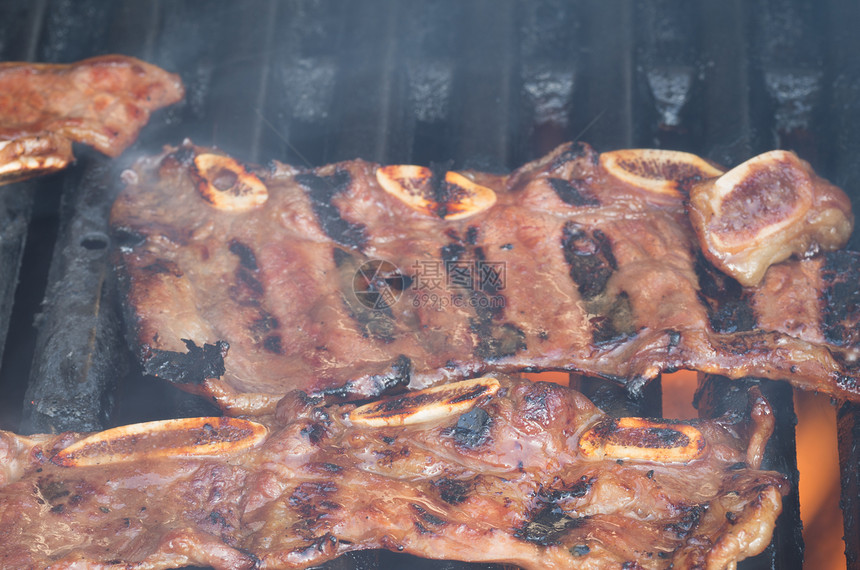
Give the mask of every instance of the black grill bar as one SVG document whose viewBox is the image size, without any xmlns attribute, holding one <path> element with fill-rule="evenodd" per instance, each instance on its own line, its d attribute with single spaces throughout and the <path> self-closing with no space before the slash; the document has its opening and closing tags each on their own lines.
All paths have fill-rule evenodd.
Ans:
<svg viewBox="0 0 860 570">
<path fill-rule="evenodd" d="M 860 443 L 860 406 L 849 404 L 843 404 L 838 411 L 837 418 L 839 445 L 839 455 L 841 478 L 841 487 L 840 506 L 842 510 L 844 521 L 844 534 L 846 562 L 848 570 L 855 570 L 860 567 Z"/>
<path fill-rule="evenodd" d="M 821 135 L 824 142 L 820 157 L 831 180 L 849 190 L 855 215 L 860 209 L 860 193 L 857 182 L 860 178 L 860 139 L 858 132 L 860 125 L 860 62 L 854 55 L 860 47 L 860 40 L 855 32 L 860 24 L 860 6 L 854 2 L 839 6 L 829 5 L 824 12 L 826 19 L 823 25 L 827 32 L 824 85 L 831 88 L 823 93 L 826 111 L 823 115 L 831 119 L 822 121 Z M 848 570 L 860 570 L 860 405 L 842 404 L 837 414 L 839 455 L 841 478 L 841 496 L 840 505 L 843 514 L 846 563 Z M 848 246 L 855 250 L 860 249 L 860 232 L 855 231 Z"/>
<path fill-rule="evenodd" d="M 431 0 L 427 2 L 320 0 L 296 1 L 152 0 L 0 0 L 0 59 L 68 62 L 111 51 L 137 56 L 181 74 L 188 90 L 185 102 L 155 114 L 136 145 L 117 162 L 77 147 L 78 164 L 66 173 L 0 189 L 0 428 L 30 431 L 92 429 L 156 418 L 213 413 L 202 401 L 140 376 L 122 339 L 111 279 L 106 233 L 107 215 L 120 169 L 138 153 L 153 153 L 188 136 L 199 145 L 216 145 L 245 161 L 315 165 L 358 157 L 388 163 L 449 162 L 456 166 L 502 171 L 517 166 L 566 140 L 581 139 L 602 150 L 625 147 L 656 147 L 692 151 L 729 167 L 771 147 L 791 148 L 851 195 L 857 212 L 860 208 L 860 61 L 860 6 L 841 0 L 812 3 L 788 0 L 710 0 L 698 3 L 610 1 Z M 858 407 L 845 405 L 839 412 L 843 504 L 848 569 L 860 569 Z M 803 554 L 796 490 L 788 499 L 771 548 L 740 568 L 798 568 Z M 788 387 L 761 383 L 777 410 L 778 430 L 768 449 L 769 464 L 795 478 L 793 408 Z M 643 399 L 630 399 L 625 390 L 589 378 L 572 382 L 615 414 L 660 415 L 660 383 L 646 386 Z M 500 568 L 490 565 L 416 561 L 390 552 L 353 554 L 324 566 L 332 570 L 414 567 L 453 570 Z M 713 380 L 700 407 L 703 414 L 717 413 L 744 385 Z M 855 232 L 850 247 L 860 249 L 860 232 Z"/>
<path fill-rule="evenodd" d="M 0 366 L 2 366 L 7 337 L 11 321 L 16 288 L 34 203 L 34 194 L 42 181 L 30 181 L 0 188 Z M 0 21 L 21 23 L 15 26 L 0 26 L 0 60 L 17 60 L 30 61 L 35 59 L 42 22 L 41 2 L 34 2 L 29 6 L 22 2 L 7 4 L 0 3 Z M 20 377 L 0 376 L 0 393 L 8 396 L 0 399 L 0 429 L 17 429 L 21 414 L 20 403 L 23 397 L 25 384 Z M 22 334 L 18 329 L 12 334 Z"/>
<path fill-rule="evenodd" d="M 791 387 L 785 383 L 752 379 L 732 380 L 719 376 L 705 375 L 701 380 L 695 403 L 701 418 L 717 418 L 728 414 L 743 417 L 749 417 L 748 391 L 754 386 L 759 388 L 772 407 L 776 424 L 773 435 L 768 441 L 762 463 L 762 468 L 779 471 L 787 476 L 792 486 L 790 493 L 783 498 L 783 513 L 777 521 L 772 542 L 764 552 L 742 563 L 747 570 L 772 568 L 781 570 L 802 569 L 804 547 L 801 526 L 791 522 L 800 518 L 800 510 L 794 426 L 797 421 L 793 406 L 793 395 Z"/>
<path fill-rule="evenodd" d="M 60 212 L 61 220 L 57 242 L 52 257 L 44 303 L 36 324 L 38 331 L 33 362 L 24 403 L 24 414 L 21 430 L 25 433 L 55 433 L 68 430 L 95 431 L 108 427 L 109 415 L 113 408 L 111 393 L 118 380 L 126 375 L 126 359 L 116 357 L 123 354 L 125 343 L 117 312 L 107 224 L 109 210 L 117 191 L 116 174 L 106 158 L 81 151 L 78 157 L 79 167 L 65 177 Z"/>
</svg>

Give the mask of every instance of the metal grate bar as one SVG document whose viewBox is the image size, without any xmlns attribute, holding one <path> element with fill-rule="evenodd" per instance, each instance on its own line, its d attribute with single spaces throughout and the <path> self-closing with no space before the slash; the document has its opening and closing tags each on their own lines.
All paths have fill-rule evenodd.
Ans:
<svg viewBox="0 0 860 570">
<path fill-rule="evenodd" d="M 574 96 L 577 89 L 581 88 L 582 69 L 581 44 L 583 40 L 582 23 L 578 17 L 580 3 L 552 0 L 546 2 L 517 4 L 517 21 L 521 24 L 518 30 L 519 42 L 519 80 L 520 84 L 518 105 L 520 109 L 518 131 L 523 134 L 513 139 L 516 150 L 515 164 L 521 164 L 544 155 L 577 135 L 570 130 L 574 111 Z"/>
<path fill-rule="evenodd" d="M 700 63 L 699 24 L 694 4 L 663 1 L 636 4 L 634 23 L 637 49 L 634 55 L 636 59 L 634 92 L 637 101 L 635 117 L 638 131 L 642 134 L 636 142 L 643 146 L 699 152 L 701 143 L 701 125 L 694 118 L 701 116 L 701 97 L 695 96 L 701 88 L 699 76 Z"/>
<path fill-rule="evenodd" d="M 823 49 L 826 55 L 823 83 L 830 88 L 823 95 L 826 119 L 820 130 L 824 148 L 819 160 L 828 178 L 845 189 L 851 197 L 855 215 L 860 209 L 860 163 L 857 159 L 860 148 L 860 63 L 856 55 L 860 47 L 860 39 L 856 32 L 860 24 L 860 4 L 833 0 L 822 4 L 827 42 Z M 840 505 L 843 514 L 846 563 L 848 570 L 860 570 L 860 405 L 843 404 L 837 411 L 839 457 L 841 476 L 841 496 Z M 849 247 L 855 250 L 860 249 L 860 232 L 855 229 Z"/>
<path fill-rule="evenodd" d="M 61 225 L 51 264 L 43 309 L 37 320 L 38 332 L 34 359 L 24 403 L 24 416 L 21 428 L 24 433 L 55 433 L 68 430 L 94 431 L 106 428 L 110 410 L 110 387 L 124 374 L 123 359 L 116 358 L 123 346 L 123 336 L 114 306 L 115 290 L 109 258 L 110 246 L 107 234 L 107 217 L 116 190 L 114 173 L 105 159 L 90 152 L 82 158 L 79 151 L 78 163 L 84 166 L 66 176 L 61 207 Z"/>
<path fill-rule="evenodd" d="M 506 171 L 510 166 L 511 130 L 516 121 L 516 109 L 513 105 L 513 72 L 516 54 L 513 47 L 515 40 L 514 3 L 510 1 L 478 0 L 467 5 L 458 33 L 459 52 L 453 97 L 455 107 L 453 111 L 455 138 L 451 141 L 455 162 L 463 167 L 494 171 Z"/>
<path fill-rule="evenodd" d="M 0 363 L 1 367 L 13 310 L 13 303 L 23 257 L 28 228 L 32 215 L 34 197 L 39 181 L 34 181 L 0 187 Z M 44 2 L 32 2 L 19 1 L 0 5 L 0 21 L 24 22 L 22 26 L 0 28 L 0 60 L 15 61 L 29 61 L 34 59 L 41 31 Z M 0 429 L 16 429 L 20 412 L 20 402 L 23 397 L 23 391 L 17 379 L 0 375 L 0 392 L 8 396 L 0 401 Z"/>
<path fill-rule="evenodd" d="M 775 423 L 774 432 L 767 444 L 761 468 L 779 471 L 788 477 L 792 488 L 789 494 L 783 498 L 783 513 L 777 521 L 772 542 L 762 553 L 738 564 L 739 569 L 752 570 L 777 568 L 781 570 L 801 569 L 803 561 L 803 547 L 802 526 L 796 521 L 800 521 L 799 498 L 797 487 L 798 477 L 794 428 L 797 420 L 794 412 L 792 388 L 786 383 L 755 379 L 733 380 L 718 376 L 706 375 L 700 384 L 696 405 L 701 418 L 715 418 L 728 414 L 748 417 L 748 389 L 753 386 L 758 386 L 773 408 Z"/>
<path fill-rule="evenodd" d="M 633 22 L 632 3 L 616 0 L 603 2 L 587 2 L 582 7 L 585 60 L 582 73 L 590 80 L 584 81 L 575 98 L 576 113 L 573 132 L 578 139 L 587 141 L 599 150 L 607 150 L 611 148 L 630 148 L 639 142 L 634 132 L 633 113 Z"/>
</svg>

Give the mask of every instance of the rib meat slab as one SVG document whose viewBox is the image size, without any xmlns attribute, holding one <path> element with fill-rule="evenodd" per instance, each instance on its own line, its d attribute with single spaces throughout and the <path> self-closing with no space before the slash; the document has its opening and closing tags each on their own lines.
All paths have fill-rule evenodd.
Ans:
<svg viewBox="0 0 860 570">
<path fill-rule="evenodd" d="M 500 378 L 448 395 L 455 412 L 414 420 L 432 398 L 427 393 L 387 400 L 375 406 L 391 425 L 371 426 L 353 404 L 331 406 L 300 393 L 285 397 L 266 428 L 238 419 L 172 420 L 191 423 L 186 429 L 162 422 L 92 435 L 67 433 L 24 438 L 0 431 L 0 565 L 7 568 L 88 568 L 161 569 L 193 564 L 235 569 L 307 568 L 353 550 L 381 548 L 435 558 L 513 563 L 527 569 L 596 568 L 724 568 L 767 547 L 787 484 L 781 474 L 757 469 L 772 423 L 772 412 L 761 396 L 752 392 L 745 422 L 726 419 L 688 423 L 659 423 L 633 418 L 611 420 L 579 393 L 558 385 Z M 211 456 L 194 456 L 194 446 L 204 446 Z"/>
<path fill-rule="evenodd" d="M 213 398 L 229 413 L 266 413 L 291 388 L 349 398 L 368 397 L 407 383 L 413 388 L 489 373 L 529 370 L 566 370 L 624 382 L 634 391 L 661 372 L 687 368 L 735 378 L 749 376 L 788 380 L 797 386 L 860 402 L 858 254 L 838 250 L 808 255 L 838 246 L 842 237 L 828 244 L 802 239 L 808 256 L 772 265 L 758 285 L 745 287 L 713 266 L 701 248 L 687 215 L 687 189 L 723 173 L 692 154 L 669 153 L 670 165 L 653 165 L 651 150 L 642 164 L 617 153 L 598 154 L 585 144 L 568 144 L 504 177 L 482 173 L 442 173 L 419 167 L 384 167 L 359 160 L 304 170 L 275 162 L 266 168 L 244 165 L 218 151 L 185 144 L 141 161 L 123 175 L 127 185 L 113 208 L 111 221 L 132 342 L 147 372 Z M 840 237 L 853 221 L 846 195 L 818 178 L 804 181 L 804 191 L 818 194 L 800 203 L 826 213 L 805 218 L 838 220 Z M 761 220 L 732 205 L 736 216 L 719 227 L 757 227 Z M 746 183 L 742 197 L 769 191 Z"/>
<path fill-rule="evenodd" d="M 70 64 L 55 64 L 12 62 L 0 63 L 0 184 L 10 183 L 63 168 L 73 160 L 71 141 L 85 143 L 112 157 L 117 156 L 132 144 L 154 110 L 177 102 L 183 97 L 184 89 L 178 76 L 132 57 L 117 55 L 105 55 Z"/>
</svg>

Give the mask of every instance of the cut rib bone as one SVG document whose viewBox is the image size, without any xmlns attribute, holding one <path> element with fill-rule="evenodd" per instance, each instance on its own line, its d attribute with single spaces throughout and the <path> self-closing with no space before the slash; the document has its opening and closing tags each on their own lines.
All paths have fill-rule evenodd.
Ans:
<svg viewBox="0 0 860 570">
<path fill-rule="evenodd" d="M 806 256 L 821 250 L 832 251 L 845 245 L 853 227 L 853 219 L 848 198 L 842 191 L 816 176 L 809 165 L 790 152 L 776 150 L 759 155 L 745 162 L 718 178 L 697 184 L 690 190 L 690 219 L 699 239 L 704 254 L 714 265 L 746 286 L 758 285 L 769 267 L 794 255 Z"/>
</svg>

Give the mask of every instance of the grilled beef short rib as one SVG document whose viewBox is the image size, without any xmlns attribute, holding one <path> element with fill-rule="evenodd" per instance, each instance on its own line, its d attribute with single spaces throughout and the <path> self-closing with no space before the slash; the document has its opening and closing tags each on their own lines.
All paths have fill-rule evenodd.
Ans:
<svg viewBox="0 0 860 570">
<path fill-rule="evenodd" d="M 752 391 L 749 410 L 717 420 L 683 423 L 607 417 L 578 392 L 556 385 L 501 377 L 470 381 L 461 389 L 453 383 L 448 397 L 421 391 L 356 408 L 355 404 L 337 405 L 296 392 L 286 396 L 264 426 L 246 420 L 217 418 L 156 422 L 90 435 L 72 433 L 23 437 L 0 431 L 0 564 L 9 568 L 169 568 L 193 563 L 221 568 L 307 568 L 355 549 L 382 548 L 436 558 L 509 562 L 527 569 L 594 568 L 725 568 L 767 546 L 787 485 L 783 475 L 758 469 L 764 447 L 773 427 L 773 413 L 761 395 Z"/>
<path fill-rule="evenodd" d="M 0 63 L 0 185 L 60 170 L 73 160 L 72 142 L 86 143 L 112 158 L 118 156 L 135 141 L 140 130 L 147 122 L 152 111 L 177 102 L 185 95 L 180 78 L 157 67 L 132 57 L 117 55 L 104 55 L 69 64 L 57 64 L 6 62 Z"/>
<path fill-rule="evenodd" d="M 242 164 L 220 152 L 187 143 L 141 161 L 123 175 L 127 186 L 113 207 L 111 221 L 132 342 L 147 372 L 214 399 L 229 414 L 269 413 L 281 397 L 293 389 L 349 399 L 370 397 L 408 385 L 415 388 L 486 373 L 556 369 L 617 380 L 635 391 L 663 371 L 686 368 L 735 378 L 749 376 L 788 380 L 796 386 L 860 402 L 857 323 L 860 316 L 858 285 L 844 274 L 858 271 L 858 254 L 837 250 L 853 221 L 845 194 L 795 164 L 795 178 L 803 180 L 804 211 L 788 207 L 745 219 L 733 201 L 753 196 L 766 203 L 767 188 L 687 154 L 664 151 L 617 151 L 600 155 L 584 144 L 568 144 L 506 176 L 479 173 L 442 173 L 419 167 L 385 167 L 357 160 L 305 170 L 277 163 L 265 168 Z M 715 253 L 701 247 L 687 213 L 689 193 L 726 175 L 742 181 L 739 197 L 717 184 L 727 220 L 717 229 L 750 227 L 757 239 L 786 215 L 798 219 L 833 219 L 834 231 L 790 232 L 788 252 L 801 248 L 806 256 L 774 265 L 771 256 L 754 262 L 771 266 L 757 285 L 744 286 L 711 263 Z"/>
</svg>

